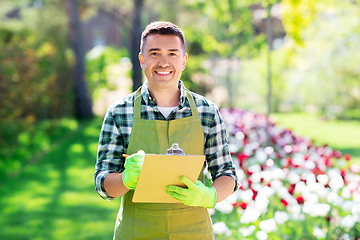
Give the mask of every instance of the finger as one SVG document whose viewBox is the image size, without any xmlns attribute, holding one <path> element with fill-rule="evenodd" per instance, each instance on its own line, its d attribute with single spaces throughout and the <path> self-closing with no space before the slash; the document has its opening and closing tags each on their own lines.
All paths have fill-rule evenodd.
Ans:
<svg viewBox="0 0 360 240">
<path fill-rule="evenodd" d="M 145 155 L 145 152 L 142 150 L 140 150 L 136 153 L 140 155 Z"/>
<path fill-rule="evenodd" d="M 138 164 L 134 164 L 131 162 L 126 162 L 124 166 L 126 170 L 127 168 L 129 172 L 130 171 L 134 172 L 139 173 L 141 169 L 141 166 L 136 165 Z"/>
<path fill-rule="evenodd" d="M 166 191 L 168 195 L 169 195 L 175 199 L 179 201 L 184 201 L 185 199 L 185 197 L 183 195 L 179 194 L 176 192 L 170 191 Z"/>
<path fill-rule="evenodd" d="M 167 191 L 177 193 L 175 194 L 179 194 L 185 196 L 187 191 L 188 191 L 188 190 L 181 187 L 179 187 L 174 185 L 170 185 L 168 186 L 167 187 Z"/>
<path fill-rule="evenodd" d="M 193 188 L 195 185 L 192 181 L 185 176 L 181 176 L 180 179 L 188 188 Z"/>
</svg>

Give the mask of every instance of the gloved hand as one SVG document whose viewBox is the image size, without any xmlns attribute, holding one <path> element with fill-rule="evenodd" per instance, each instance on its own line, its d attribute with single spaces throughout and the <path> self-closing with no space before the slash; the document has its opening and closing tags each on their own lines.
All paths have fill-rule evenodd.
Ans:
<svg viewBox="0 0 360 240">
<path fill-rule="evenodd" d="M 143 150 L 139 150 L 136 154 L 133 154 L 127 157 L 125 161 L 125 166 L 124 164 L 125 169 L 123 172 L 123 182 L 126 187 L 130 189 L 134 190 L 137 184 L 141 168 L 145 157 L 145 153 Z"/>
<path fill-rule="evenodd" d="M 172 185 L 167 186 L 166 192 L 175 199 L 189 206 L 200 206 L 208 208 L 212 208 L 216 205 L 217 195 L 215 188 L 211 187 L 207 187 L 199 180 L 194 184 L 191 180 L 184 176 L 179 178 L 188 188 L 188 189 Z"/>
</svg>

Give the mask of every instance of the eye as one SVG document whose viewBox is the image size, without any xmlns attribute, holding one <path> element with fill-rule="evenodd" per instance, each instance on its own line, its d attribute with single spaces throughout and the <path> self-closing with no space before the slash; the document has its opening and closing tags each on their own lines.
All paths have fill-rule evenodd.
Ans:
<svg viewBox="0 0 360 240">
<path fill-rule="evenodd" d="M 158 56 L 159 55 L 158 52 L 152 52 L 151 51 L 150 56 Z"/>
<path fill-rule="evenodd" d="M 174 52 L 170 53 L 170 56 L 176 56 L 178 55 Z"/>
</svg>

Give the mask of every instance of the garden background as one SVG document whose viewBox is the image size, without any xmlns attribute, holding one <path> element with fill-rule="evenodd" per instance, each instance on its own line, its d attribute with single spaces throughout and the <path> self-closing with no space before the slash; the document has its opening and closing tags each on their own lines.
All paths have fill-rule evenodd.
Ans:
<svg viewBox="0 0 360 240">
<path fill-rule="evenodd" d="M 260 1 L 214 0 L 207 1 L 195 0 L 165 1 L 143 0 L 124 1 L 80 0 L 5 0 L 0 3 L 0 239 L 111 239 L 120 199 L 108 203 L 99 197 L 94 189 L 93 178 L 98 139 L 103 117 L 108 105 L 129 93 L 141 84 L 143 77 L 137 58 L 141 31 L 150 22 L 156 20 L 172 21 L 184 29 L 189 60 L 181 79 L 190 90 L 203 94 L 218 105 L 228 129 L 231 152 L 243 187 L 211 211 L 217 239 L 357 239 L 360 235 L 360 182 L 359 178 L 360 150 L 360 69 L 357 65 L 360 61 L 360 0 L 264 0 Z"/>
</svg>

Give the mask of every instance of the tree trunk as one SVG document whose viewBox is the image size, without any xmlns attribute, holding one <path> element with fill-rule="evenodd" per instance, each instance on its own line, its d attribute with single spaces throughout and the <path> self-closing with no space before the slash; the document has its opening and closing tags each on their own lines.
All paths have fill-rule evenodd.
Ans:
<svg viewBox="0 0 360 240">
<path fill-rule="evenodd" d="M 132 71 L 133 91 L 137 90 L 142 84 L 142 70 L 139 61 L 138 56 L 140 49 L 140 43 L 142 30 L 141 25 L 141 13 L 143 8 L 143 4 L 144 0 L 134 0 L 135 10 L 134 8 L 134 13 L 133 26 L 131 40 L 131 51 Z"/>
<path fill-rule="evenodd" d="M 272 5 L 270 4 L 267 6 L 268 14 L 266 21 L 266 30 L 268 46 L 267 63 L 267 84 L 268 88 L 267 99 L 267 112 L 266 117 L 267 121 L 266 132 L 267 133 L 266 144 L 268 145 L 270 144 L 269 129 L 269 118 L 271 111 L 272 90 L 272 84 L 271 80 L 272 76 L 271 71 L 271 54 L 273 47 L 272 31 L 271 16 L 271 11 Z"/>
<path fill-rule="evenodd" d="M 76 58 L 76 62 L 74 68 L 73 74 L 75 79 L 74 92 L 75 90 L 75 106 L 76 116 L 79 118 L 92 118 L 93 116 L 91 99 L 88 97 L 88 93 L 86 84 L 85 79 L 85 67 L 84 58 L 85 54 L 83 37 L 81 29 L 81 22 L 80 22 L 78 9 L 77 0 L 68 0 L 64 1 L 68 16 L 69 22 L 70 35 L 71 45 L 74 52 Z"/>
</svg>

